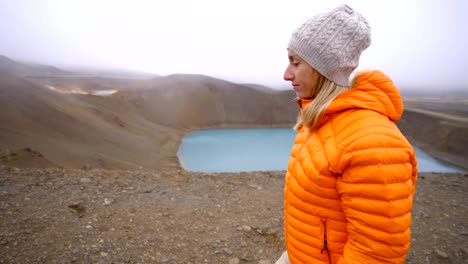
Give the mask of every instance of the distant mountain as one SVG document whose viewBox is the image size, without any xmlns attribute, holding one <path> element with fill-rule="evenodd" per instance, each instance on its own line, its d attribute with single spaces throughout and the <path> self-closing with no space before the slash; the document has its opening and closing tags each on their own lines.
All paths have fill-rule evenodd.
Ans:
<svg viewBox="0 0 468 264">
<path fill-rule="evenodd" d="M 412 88 L 400 89 L 401 95 L 404 97 L 412 97 L 419 98 L 423 97 L 446 98 L 454 98 L 466 100 L 468 99 L 468 87 L 463 88 L 461 87 L 441 87 L 440 89 L 436 89 Z"/>
<path fill-rule="evenodd" d="M 43 76 L 71 75 L 71 73 L 58 68 L 57 67 L 38 64 L 27 63 L 23 63 L 15 61 L 5 56 L 0 55 L 0 71 L 7 72 L 15 75 L 24 77 Z"/>
<path fill-rule="evenodd" d="M 240 126 L 267 126 L 290 125 L 294 122 L 297 112 L 297 106 L 290 100 L 295 97 L 292 91 L 276 91 L 272 90 L 264 91 L 254 88 L 202 75 L 176 74 L 150 80 L 141 83 L 141 89 L 126 90 L 111 96 L 119 101 L 118 105 L 126 105 L 136 112 L 155 122 L 171 127 L 184 128 L 208 127 L 233 125 Z"/>
<path fill-rule="evenodd" d="M 78 75 L 83 76 L 94 77 L 107 78 L 130 79 L 148 79 L 152 78 L 159 77 L 159 75 L 150 73 L 130 70 L 114 68 L 89 67 L 81 67 L 75 66 L 77 67 L 66 67 L 67 70 L 77 74 Z"/>
<path fill-rule="evenodd" d="M 245 83 L 241 85 L 243 85 L 249 87 L 265 92 L 273 92 L 273 93 L 278 90 L 273 89 L 270 87 L 269 87 L 262 85 L 249 83 Z"/>
<path fill-rule="evenodd" d="M 85 92 L 90 92 L 98 90 L 113 90 L 130 89 L 143 80 L 151 79 L 158 77 L 158 75 L 127 70 L 113 69 L 105 69 L 89 67 L 81 67 L 67 68 L 67 70 L 61 69 L 54 66 L 45 65 L 20 62 L 11 59 L 5 56 L 0 55 L 0 72 L 8 73 L 20 77 L 22 77 L 42 86 L 51 86 L 63 91 L 72 90 L 81 90 Z"/>
<path fill-rule="evenodd" d="M 64 91 L 71 90 L 80 90 L 88 92 L 100 90 L 123 90 L 132 89 L 136 87 L 140 87 L 140 84 L 149 78 L 142 79 L 138 78 L 130 78 L 124 77 L 118 78 L 105 76 L 93 75 L 71 75 L 69 76 L 54 76 L 39 78 L 28 78 L 35 82 L 42 85 L 52 86 Z"/>
</svg>

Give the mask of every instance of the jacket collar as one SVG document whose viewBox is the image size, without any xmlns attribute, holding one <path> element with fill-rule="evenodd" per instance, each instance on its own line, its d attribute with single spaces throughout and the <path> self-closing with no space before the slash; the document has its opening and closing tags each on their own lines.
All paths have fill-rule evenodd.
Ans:
<svg viewBox="0 0 468 264">
<path fill-rule="evenodd" d="M 313 100 L 314 99 L 310 99 L 300 98 L 298 97 L 294 100 L 296 100 L 296 102 L 300 109 L 305 109 Z"/>
</svg>

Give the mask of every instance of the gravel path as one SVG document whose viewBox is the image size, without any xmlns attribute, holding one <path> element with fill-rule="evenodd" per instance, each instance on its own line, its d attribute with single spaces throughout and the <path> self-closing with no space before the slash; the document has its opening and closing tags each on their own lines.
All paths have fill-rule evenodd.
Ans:
<svg viewBox="0 0 468 264">
<path fill-rule="evenodd" d="M 0 167 L 0 263 L 232 263 L 274 263 L 284 249 L 282 223 L 284 172 L 266 172 L 211 174 L 186 172 L 182 170 L 160 171 L 75 170 L 63 169 L 19 169 Z M 414 209 L 413 240 L 407 263 L 413 264 L 432 263 L 468 263 L 468 174 L 441 174 L 421 173 L 418 183 Z"/>
</svg>

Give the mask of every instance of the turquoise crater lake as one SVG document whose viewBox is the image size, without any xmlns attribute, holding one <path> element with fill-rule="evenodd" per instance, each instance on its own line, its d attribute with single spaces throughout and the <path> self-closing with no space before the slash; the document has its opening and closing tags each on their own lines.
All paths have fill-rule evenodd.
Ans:
<svg viewBox="0 0 468 264">
<path fill-rule="evenodd" d="M 184 169 L 191 171 L 206 172 L 230 172 L 255 171 L 286 170 L 296 132 L 291 129 L 272 129 L 224 129 L 196 131 L 189 134 L 184 137 L 177 153 L 179 158 L 180 163 Z M 419 149 L 415 148 L 418 161 L 418 168 L 420 172 L 463 172 L 464 170 L 439 161 L 433 158 Z"/>
</svg>

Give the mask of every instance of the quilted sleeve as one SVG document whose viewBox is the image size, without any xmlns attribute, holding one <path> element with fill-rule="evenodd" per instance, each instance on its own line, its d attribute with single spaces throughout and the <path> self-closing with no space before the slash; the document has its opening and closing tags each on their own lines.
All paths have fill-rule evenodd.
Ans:
<svg viewBox="0 0 468 264">
<path fill-rule="evenodd" d="M 417 171 L 415 154 L 413 149 L 398 131 L 383 129 L 382 133 L 372 127 L 359 130 L 358 135 L 352 135 L 353 140 L 343 149 L 339 164 L 340 175 L 337 180 L 337 189 L 342 201 L 342 206 L 348 222 L 348 240 L 344 248 L 343 254 L 339 260 L 338 264 L 387 263 L 404 263 L 410 242 L 411 213 L 415 188 Z"/>
</svg>

